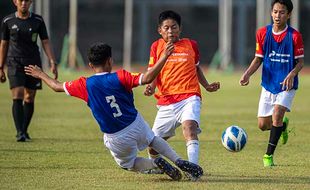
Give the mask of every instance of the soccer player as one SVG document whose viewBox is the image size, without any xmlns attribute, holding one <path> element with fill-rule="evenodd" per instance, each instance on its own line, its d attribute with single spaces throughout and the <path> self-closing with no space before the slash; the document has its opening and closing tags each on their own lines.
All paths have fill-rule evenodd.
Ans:
<svg viewBox="0 0 310 190">
<path fill-rule="evenodd" d="M 304 62 L 304 51 L 302 37 L 300 33 L 287 24 L 290 18 L 293 7 L 291 0 L 273 0 L 271 6 L 271 14 L 273 22 L 272 24 L 259 29 L 256 34 L 256 51 L 255 56 L 247 70 L 243 74 L 239 82 L 242 87 L 248 85 L 251 75 L 257 71 L 263 61 L 262 76 L 262 89 L 258 109 L 258 127 L 263 131 L 270 130 L 270 135 L 266 153 L 263 157 L 263 163 L 265 167 L 269 167 L 274 166 L 273 155 L 280 138 L 282 144 L 286 144 L 288 139 L 288 127 L 289 119 L 285 116 L 285 112 L 289 112 L 291 109 L 292 102 L 298 87 L 298 72 L 302 69 Z"/>
<path fill-rule="evenodd" d="M 8 77 L 13 101 L 12 110 L 13 117 L 17 133 L 16 137 L 18 142 L 24 142 L 30 140 L 30 137 L 28 133 L 28 128 L 34 112 L 34 102 L 37 89 L 41 89 L 42 87 L 41 80 L 25 75 L 24 66 L 32 64 L 41 67 L 40 53 L 37 44 L 37 37 L 39 36 L 41 40 L 43 48 L 48 58 L 50 64 L 51 70 L 56 80 L 57 76 L 57 69 L 54 55 L 51 49 L 45 24 L 42 17 L 29 11 L 29 9 L 32 3 L 32 0 L 13 0 L 17 10 L 16 12 L 7 16 L 2 20 L 1 27 L 0 65 L 0 82 L 3 83 L 6 81 L 6 76 L 4 70 L 5 60 L 7 63 L 7 73 Z"/>
<path fill-rule="evenodd" d="M 156 137 L 143 118 L 135 108 L 134 103 L 132 88 L 149 83 L 156 77 L 164 65 L 174 48 L 172 43 L 168 43 L 163 50 L 164 56 L 158 60 L 157 65 L 144 74 L 140 73 L 131 73 L 121 69 L 114 73 L 111 73 L 113 60 L 110 46 L 102 43 L 96 43 L 90 49 L 88 53 L 89 65 L 96 74 L 88 78 L 82 77 L 73 81 L 63 83 L 51 78 L 38 67 L 31 65 L 25 68 L 26 73 L 34 77 L 42 79 L 50 88 L 57 92 L 66 92 L 66 94 L 79 98 L 85 101 L 90 108 L 101 129 L 104 134 L 104 143 L 111 153 L 118 165 L 124 169 L 135 171 L 142 171 L 157 167 L 161 169 L 174 180 L 178 180 L 182 177 L 180 171 L 162 158 L 156 159 L 148 159 L 137 156 L 137 151 L 145 149 L 149 146 L 158 151 L 177 165 L 182 171 L 190 173 L 198 178 L 203 174 L 202 168 L 197 165 L 181 159 L 173 149 L 160 137 Z"/>
<path fill-rule="evenodd" d="M 160 13 L 158 21 L 158 33 L 162 36 L 152 44 L 150 52 L 150 57 L 148 69 L 153 68 L 164 55 L 164 47 L 169 43 L 173 43 L 174 49 L 172 55 L 168 58 L 164 67 L 158 76 L 151 84 L 147 86 L 144 92 L 146 96 L 154 95 L 156 86 L 158 90 L 156 94 L 158 111 L 152 129 L 157 137 L 159 136 L 167 140 L 175 135 L 176 128 L 182 125 L 183 134 L 186 141 L 187 153 L 189 161 L 198 164 L 199 156 L 199 146 L 198 135 L 201 131 L 200 126 L 201 92 L 199 82 L 207 92 L 216 92 L 220 87 L 220 82 L 215 82 L 210 84 L 206 79 L 199 65 L 199 52 L 197 42 L 187 38 L 180 38 L 181 28 L 181 18 L 179 14 L 173 11 L 170 10 Z M 160 156 L 152 147 L 149 151 L 149 156 L 155 158 Z"/>
</svg>

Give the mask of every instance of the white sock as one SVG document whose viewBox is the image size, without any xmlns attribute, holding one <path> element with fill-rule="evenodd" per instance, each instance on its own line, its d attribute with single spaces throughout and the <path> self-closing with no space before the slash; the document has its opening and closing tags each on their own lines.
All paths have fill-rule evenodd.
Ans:
<svg viewBox="0 0 310 190">
<path fill-rule="evenodd" d="M 135 160 L 135 162 L 133 168 L 130 170 L 137 171 L 144 171 L 155 168 L 156 167 L 158 166 L 155 164 L 153 159 L 150 159 L 141 157 L 137 157 Z"/>
<path fill-rule="evenodd" d="M 160 154 L 166 157 L 173 162 L 174 162 L 179 159 L 180 159 L 180 157 L 170 146 L 165 140 L 160 137 L 155 136 L 153 140 L 150 145 L 150 147 L 151 147 Z"/>
<path fill-rule="evenodd" d="M 186 143 L 187 149 L 188 160 L 193 163 L 198 164 L 199 156 L 199 141 L 197 140 L 191 140 Z"/>
</svg>

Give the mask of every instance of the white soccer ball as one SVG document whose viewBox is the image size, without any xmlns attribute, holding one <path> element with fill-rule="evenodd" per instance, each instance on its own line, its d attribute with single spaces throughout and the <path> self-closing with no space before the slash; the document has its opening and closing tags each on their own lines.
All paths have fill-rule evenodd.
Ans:
<svg viewBox="0 0 310 190">
<path fill-rule="evenodd" d="M 234 152 L 238 152 L 242 150 L 246 144 L 247 140 L 247 135 L 244 129 L 239 127 L 235 125 L 233 125 L 229 127 L 222 133 L 222 138 L 221 138 L 223 146 L 229 151 Z"/>
</svg>

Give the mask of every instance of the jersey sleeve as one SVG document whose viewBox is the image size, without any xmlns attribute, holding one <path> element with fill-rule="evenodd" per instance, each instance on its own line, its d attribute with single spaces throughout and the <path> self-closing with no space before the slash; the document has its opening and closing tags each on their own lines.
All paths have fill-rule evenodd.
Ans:
<svg viewBox="0 0 310 190">
<path fill-rule="evenodd" d="M 256 57 L 260 57 L 263 58 L 264 56 L 263 48 L 263 44 L 265 39 L 267 29 L 266 27 L 262 27 L 264 28 L 259 28 L 261 29 L 257 30 L 256 37 L 256 50 L 255 55 Z"/>
<path fill-rule="evenodd" d="M 4 40 L 9 41 L 10 37 L 10 32 L 8 28 L 7 23 L 6 24 L 5 20 L 8 20 L 4 18 L 2 22 L 1 23 L 1 40 Z"/>
<path fill-rule="evenodd" d="M 196 41 L 192 40 L 191 39 L 191 44 L 193 49 L 195 53 L 195 61 L 196 65 L 199 65 L 200 59 L 200 54 L 198 46 L 198 43 Z"/>
<path fill-rule="evenodd" d="M 41 23 L 39 29 L 39 35 L 41 40 L 45 40 L 48 39 L 48 35 L 45 23 L 42 17 L 39 19 L 41 19 Z"/>
<path fill-rule="evenodd" d="M 157 56 L 157 51 L 158 41 L 154 42 L 151 46 L 150 53 L 150 57 L 148 65 L 148 69 L 149 69 L 154 66 L 158 59 Z"/>
<path fill-rule="evenodd" d="M 301 33 L 300 33 L 295 30 L 293 33 L 293 37 L 294 51 L 294 58 L 296 59 L 303 58 L 304 56 L 304 46 L 302 37 Z"/>
<path fill-rule="evenodd" d="M 86 85 L 86 78 L 84 77 L 80 77 L 79 79 L 67 82 L 66 82 L 63 84 L 66 94 L 71 96 L 79 98 L 85 101 L 86 102 L 88 102 L 88 95 Z"/>
<path fill-rule="evenodd" d="M 132 89 L 133 88 L 138 86 L 141 85 L 141 82 L 143 75 L 142 73 L 132 73 L 122 69 L 122 70 L 117 71 L 117 75 L 120 82 L 125 88 L 127 91 L 131 91 Z"/>
</svg>

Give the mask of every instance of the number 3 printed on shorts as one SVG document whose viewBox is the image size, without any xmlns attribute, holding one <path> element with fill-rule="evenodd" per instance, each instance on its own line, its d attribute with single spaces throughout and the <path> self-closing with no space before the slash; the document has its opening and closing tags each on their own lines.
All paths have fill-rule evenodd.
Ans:
<svg viewBox="0 0 310 190">
<path fill-rule="evenodd" d="M 113 108 L 117 109 L 116 110 L 116 113 L 113 113 L 114 118 L 115 117 L 119 117 L 123 114 L 122 113 L 119 107 L 119 106 L 116 102 L 116 100 L 114 96 L 112 95 L 110 96 L 106 96 L 106 100 L 109 105 L 110 103 L 110 107 Z"/>
</svg>

